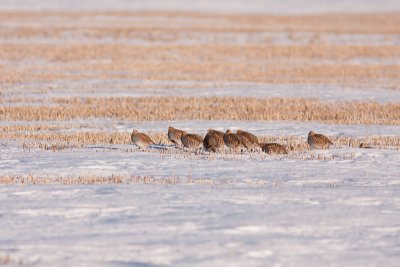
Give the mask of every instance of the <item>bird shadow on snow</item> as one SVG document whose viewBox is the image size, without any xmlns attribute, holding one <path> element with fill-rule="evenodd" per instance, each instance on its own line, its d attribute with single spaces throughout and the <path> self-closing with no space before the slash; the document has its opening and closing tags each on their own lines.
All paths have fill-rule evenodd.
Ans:
<svg viewBox="0 0 400 267">
<path fill-rule="evenodd" d="M 173 145 L 153 144 L 155 145 L 150 145 L 149 148 L 153 149 L 164 150 L 171 149 L 176 147 Z M 87 146 L 84 148 L 93 149 L 104 149 L 113 150 L 117 150 L 121 149 L 120 147 L 110 146 L 102 146 L 96 145 L 94 146 Z M 136 146 L 132 146 L 135 147 L 136 149 Z"/>
<path fill-rule="evenodd" d="M 113 150 L 117 150 L 120 148 L 108 146 L 86 146 L 86 148 L 91 149 L 106 149 Z"/>
</svg>

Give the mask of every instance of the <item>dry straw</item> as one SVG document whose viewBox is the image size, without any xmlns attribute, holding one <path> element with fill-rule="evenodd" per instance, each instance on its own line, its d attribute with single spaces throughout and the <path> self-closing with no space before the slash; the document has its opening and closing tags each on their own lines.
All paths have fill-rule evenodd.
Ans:
<svg viewBox="0 0 400 267">
<path fill-rule="evenodd" d="M 10 41 L 0 45 L 0 55 L 3 63 L 0 63 L 0 74 L 3 84 L 12 85 L 23 82 L 38 82 L 60 80 L 66 80 L 128 78 L 142 80 L 229 81 L 285 83 L 326 83 L 365 86 L 371 84 L 398 89 L 398 83 L 400 70 L 398 65 L 385 63 L 389 59 L 400 57 L 400 48 L 394 42 L 381 46 L 359 44 L 355 45 L 340 44 L 331 42 L 332 34 L 381 34 L 385 40 L 396 39 L 400 31 L 398 26 L 400 23 L 399 14 L 349 14 L 293 16 L 250 15 L 235 15 L 152 12 L 143 13 L 127 12 L 78 12 L 74 13 L 54 12 L 0 12 L 0 21 L 14 27 L 4 27 L 0 29 L 0 37 Z M 271 34 L 273 31 L 288 36 L 288 44 L 282 45 L 276 44 L 266 36 L 247 43 L 220 41 L 226 39 L 225 35 L 241 35 L 243 39 L 254 40 L 253 34 Z M 365 64 L 353 64 L 363 58 L 374 59 L 373 63 Z M 112 26 L 97 19 L 99 15 L 106 19 L 112 19 Z M 312 36 L 300 42 L 295 41 L 306 33 Z M 175 20 L 179 17 L 185 17 L 185 26 Z M 57 24 L 52 23 L 55 15 L 58 19 Z M 85 38 L 85 44 L 75 41 Z M 132 19 L 138 19 L 132 27 Z M 42 27 L 31 27 L 32 23 Z M 114 41 L 104 43 L 105 39 Z"/>
<path fill-rule="evenodd" d="M 282 121 L 288 120 L 293 121 L 322 121 L 326 123 L 345 124 L 359 124 L 400 125 L 400 103 L 381 104 L 376 102 L 349 102 L 329 103 L 311 99 L 271 98 L 267 99 L 228 97 L 217 98 L 173 97 L 149 97 L 139 98 L 121 97 L 119 98 L 61 98 L 52 100 L 59 105 L 33 106 L 4 106 L 0 108 L 0 120 L 25 120 L 29 121 L 42 120 L 69 120 L 79 118 L 115 118 L 136 121 L 171 120 L 259 120 Z"/>
<path fill-rule="evenodd" d="M 192 178 L 190 174 L 186 177 L 177 177 L 173 176 L 165 177 L 141 176 L 122 176 L 118 175 L 102 176 L 71 176 L 67 177 L 51 176 L 35 176 L 31 175 L 17 176 L 0 176 L 0 184 L 15 185 L 13 184 L 22 185 L 76 185 L 81 184 L 85 185 L 94 184 L 144 184 L 163 185 L 167 184 L 174 185 L 178 184 L 195 185 L 214 185 L 231 184 L 236 181 L 233 179 L 226 179 Z M 267 183 L 255 180 L 250 182 L 258 185 Z"/>
<path fill-rule="evenodd" d="M 226 82 L 231 81 L 277 83 L 323 83 L 358 86 L 369 86 L 374 83 L 385 87 L 396 88 L 400 75 L 400 66 L 395 64 L 382 64 L 378 62 L 370 64 L 354 64 L 343 60 L 363 58 L 396 58 L 400 56 L 400 48 L 386 46 L 382 48 L 329 46 L 329 47 L 307 45 L 282 47 L 276 46 L 231 46 L 227 45 L 154 47 L 136 46 L 120 46 L 92 45 L 80 47 L 69 45 L 62 47 L 54 47 L 50 45 L 44 45 L 40 47 L 20 45 L 7 47 L 0 44 L 0 54 L 6 56 L 10 62 L 27 60 L 33 55 L 39 54 L 47 62 L 58 62 L 58 64 L 52 63 L 34 63 L 16 68 L 11 64 L 6 68 L 0 68 L 0 73 L 3 77 L 2 83 L 9 85 L 25 82 L 38 82 L 60 80 L 105 79 L 124 79 L 184 81 L 215 81 Z M 293 64 L 293 58 L 298 58 L 299 64 Z M 320 60 L 328 60 L 333 62 L 327 63 Z M 112 61 L 105 60 L 112 57 Z"/>
<path fill-rule="evenodd" d="M 205 32 L 213 31 L 220 32 L 228 31 L 237 32 L 247 32 L 272 31 L 334 33 L 359 33 L 368 34 L 372 33 L 391 34 L 400 34 L 400 29 L 396 26 L 400 24 L 399 13 L 394 12 L 382 14 L 323 14 L 301 15 L 285 15 L 225 14 L 213 14 L 186 12 L 136 12 L 132 11 L 118 12 L 113 11 L 101 12 L 67 12 L 53 11 L 31 12 L 27 11 L 21 12 L 0 12 L 0 22 L 7 23 L 14 22 L 14 25 L 19 25 L 18 30 L 5 28 L 1 29 L 4 34 L 8 34 L 12 37 L 18 37 L 23 38 L 39 36 L 44 37 L 62 37 L 63 33 L 67 31 L 71 34 L 81 35 L 84 28 L 84 37 L 101 38 L 105 36 L 124 37 L 134 34 L 141 34 L 150 38 L 160 31 Z M 92 19 L 101 16 L 106 21 L 112 19 L 113 25 Z M 40 23 L 45 27 L 28 27 L 32 22 Z M 177 19 L 185 18 L 185 24 L 177 23 Z M 96 22 L 100 24 L 101 28 L 92 26 Z M 50 24 L 56 16 L 57 24 Z M 132 27 L 132 20 L 136 19 L 135 23 Z"/>
</svg>

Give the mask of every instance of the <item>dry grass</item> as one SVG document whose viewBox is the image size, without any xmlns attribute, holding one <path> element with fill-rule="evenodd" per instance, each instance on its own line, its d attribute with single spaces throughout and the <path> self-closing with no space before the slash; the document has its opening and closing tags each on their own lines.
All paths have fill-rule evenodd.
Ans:
<svg viewBox="0 0 400 267">
<path fill-rule="evenodd" d="M 87 85 L 81 90 L 100 90 L 99 86 L 114 87 L 101 81 L 122 78 L 144 81 L 190 81 L 192 85 L 179 85 L 160 82 L 159 88 L 194 88 L 239 81 L 269 83 L 336 84 L 361 87 L 382 87 L 398 90 L 400 78 L 400 47 L 393 44 L 400 32 L 400 14 L 335 14 L 292 16 L 254 15 L 229 15 L 162 12 L 0 12 L 0 58 L 0 97 L 0 116 L 0 120 L 64 121 L 82 118 L 114 118 L 133 121 L 172 120 L 217 120 L 316 121 L 339 124 L 361 124 L 400 125 L 400 103 L 352 102 L 330 103 L 309 99 L 264 99 L 225 97 L 221 98 L 168 97 L 116 98 L 64 98 L 48 99 L 24 97 L 24 91 L 40 90 L 39 95 L 60 90 L 71 90 L 71 80 L 99 80 L 97 85 Z M 34 126 L 16 125 L 0 127 L 0 140 L 18 140 L 24 149 L 38 148 L 55 152 L 66 149 L 85 148 L 90 145 L 104 145 L 96 149 L 120 149 L 114 145 L 130 143 L 130 133 L 112 132 L 105 129 L 96 129 L 102 132 L 84 132 L 72 125 L 43 125 Z M 188 177 L 113 176 L 73 176 L 69 177 L 47 176 L 0 176 L 0 184 L 211 184 L 225 184 L 238 182 L 224 179 L 193 179 L 189 173 Z M 277 157 L 299 160 L 323 160 L 352 159 L 356 155 L 351 152 L 321 154 L 309 152 L 305 137 L 287 136 L 260 136 L 261 142 L 277 142 L 287 146 L 291 154 Z M 233 154 L 229 151 L 213 154 L 200 154 L 177 149 L 162 150 L 146 149 L 163 157 L 216 160 L 268 159 L 268 155 L 262 152 Z M 336 147 L 358 147 L 361 142 L 375 148 L 400 149 L 400 137 L 373 136 L 364 138 L 331 137 Z M 382 35 L 389 45 L 352 45 L 336 44 L 329 40 L 334 34 L 353 34 Z M 170 144 L 165 133 L 150 133 L 156 143 Z M 153 84 L 132 84 L 127 89 L 155 88 Z M 273 40 L 280 34 L 286 35 L 288 44 L 280 45 Z M 56 85 L 32 89 L 38 83 L 54 81 Z M 13 263 L 10 258 L 0 258 L 0 265 Z M 128 146 L 121 146 L 127 153 L 136 149 Z M 251 180 L 256 184 L 265 184 L 265 181 Z M 236 40 L 247 40 L 241 45 Z"/>
<path fill-rule="evenodd" d="M 339 148 L 348 147 L 358 148 L 361 143 L 376 149 L 393 149 L 400 150 L 400 136 L 374 136 L 362 137 L 342 136 L 338 137 L 334 136 L 329 136 L 329 139 L 333 142 L 335 147 Z M 282 144 L 287 146 L 288 150 L 292 152 L 302 152 L 306 151 L 310 149 L 306 138 L 308 133 L 304 133 L 304 137 L 292 136 L 260 136 L 259 138 L 260 142 L 274 142 Z"/>
<path fill-rule="evenodd" d="M 108 66 L 111 62 L 116 70 L 120 69 L 122 64 L 130 64 L 139 68 L 146 63 L 152 64 L 171 63 L 180 60 L 186 63 L 221 63 L 228 60 L 231 64 L 241 59 L 254 63 L 272 60 L 285 61 L 282 59 L 291 59 L 295 58 L 304 59 L 315 59 L 346 60 L 356 58 L 368 57 L 377 58 L 387 58 L 400 57 L 400 46 L 394 46 L 333 45 L 326 44 L 308 45 L 269 45 L 265 44 L 259 45 L 226 45 L 222 44 L 198 45 L 171 45 L 155 46 L 135 45 L 113 44 L 108 45 L 104 44 L 0 44 L 0 52 L 3 60 L 16 61 L 30 59 L 37 57 L 52 62 L 72 62 L 92 60 L 96 60 L 93 65 L 88 62 L 84 63 L 81 67 Z M 135 59 L 135 63 L 130 61 Z M 106 61 L 104 64 L 100 61 Z"/>
<path fill-rule="evenodd" d="M 60 177 L 51 177 L 53 178 L 45 177 L 37 177 L 29 175 L 27 176 L 0 176 L 0 184 L 13 184 L 30 185 L 39 184 L 43 185 L 48 184 L 118 184 L 123 182 L 122 177 L 118 176 L 100 177 L 99 176 L 75 177 L 64 178 Z"/>
<path fill-rule="evenodd" d="M 220 179 L 198 178 L 193 178 L 189 175 L 185 178 L 172 176 L 170 177 L 136 176 L 118 176 L 113 175 L 109 176 L 78 176 L 64 177 L 50 176 L 52 177 L 44 176 L 35 176 L 29 175 L 27 176 L 0 176 L 0 184 L 7 185 L 79 185 L 102 184 L 150 184 L 163 185 L 167 184 L 172 185 L 184 184 L 189 185 L 218 185 L 231 184 L 235 183 L 235 179 Z M 249 183 L 257 185 L 266 184 L 272 184 L 272 183 L 259 180 L 254 180 L 249 182 Z"/>
<path fill-rule="evenodd" d="M 290 46 L 258 45 L 242 45 L 162 46 L 153 47 L 145 46 L 111 45 L 30 45 L 0 45 L 0 54 L 4 60 L 10 60 L 10 64 L 6 67 L 0 67 L 0 73 L 3 77 L 2 82 L 7 85 L 26 82 L 63 80 L 100 79 L 116 79 L 125 78 L 143 80 L 176 80 L 204 82 L 208 81 L 223 82 L 233 81 L 275 83 L 322 83 L 355 85 L 367 85 L 371 83 L 381 84 L 386 87 L 397 88 L 396 84 L 400 79 L 400 66 L 393 64 L 354 64 L 345 60 L 364 58 L 400 58 L 400 48 L 396 46 L 366 46 L 294 45 Z M 41 62 L 15 66 L 14 61 L 30 61 L 37 57 L 45 59 L 46 63 Z M 319 60 L 331 60 L 331 63 L 318 63 Z M 300 60 L 298 64 L 293 64 L 293 57 Z"/>
<path fill-rule="evenodd" d="M 395 13 L 391 14 L 364 14 L 288 16 L 230 15 L 156 12 L 144 13 L 118 12 L 81 12 L 75 13 L 33 12 L 0 12 L 0 21 L 12 26 L 0 28 L 0 39 L 12 41 L 0 44 L 0 73 L 2 85 L 11 86 L 17 83 L 60 80 L 111 79 L 124 78 L 144 80 L 155 80 L 212 81 L 216 82 L 231 81 L 282 83 L 326 83 L 359 86 L 378 84 L 385 87 L 397 89 L 400 78 L 400 65 L 383 63 L 378 60 L 400 59 L 400 47 L 395 45 L 343 45 L 329 43 L 329 36 L 324 39 L 324 34 L 341 33 L 386 34 L 389 39 L 399 34 L 400 15 Z M 290 40 L 295 40 L 305 33 L 313 35 L 303 44 L 276 45 L 265 36 L 259 40 L 242 44 L 217 41 L 226 39 L 224 34 L 240 34 L 245 33 L 244 38 L 252 38 L 253 34 L 275 32 L 287 34 Z M 366 65 L 353 62 L 364 58 L 377 59 L 376 63 Z M 132 44 L 117 41 L 125 38 L 132 38 L 137 41 Z M 114 41 L 109 43 L 101 42 L 105 38 Z M 150 42 L 154 45 L 142 44 L 141 41 Z M 38 38 L 39 42 L 31 42 L 32 38 Z M 85 44 L 81 44 L 82 38 L 86 38 Z M 56 23 L 53 16 L 57 16 Z M 295 64 L 293 59 L 299 60 Z M 204 39 L 208 40 L 204 45 Z"/>
<path fill-rule="evenodd" d="M 125 36 L 145 31 L 150 36 L 149 29 L 155 32 L 160 31 L 176 30 L 197 31 L 231 31 L 235 32 L 242 31 L 250 32 L 267 31 L 309 32 L 326 33 L 364 33 L 399 34 L 400 14 L 395 12 L 382 14 L 325 14 L 303 15 L 258 15 L 234 14 L 230 15 L 222 14 L 210 14 L 186 12 L 86 12 L 0 12 L 0 23 L 18 22 L 19 31 L 15 32 L 9 31 L 13 35 L 19 37 L 43 36 L 62 37 L 64 32 L 72 32 L 85 29 L 82 33 L 86 35 L 99 37 L 112 35 L 119 36 Z M 32 27 L 32 21 L 37 24 L 45 27 Z M 8 28 L 1 29 L 6 32 Z M 56 16 L 58 21 L 53 21 Z"/>
<path fill-rule="evenodd" d="M 394 103 L 380 104 L 376 102 L 349 102 L 329 103 L 311 99 L 298 99 L 276 98 L 265 99 L 230 97 L 217 98 L 171 97 L 150 97 L 138 98 L 123 97 L 119 98 L 61 98 L 52 100 L 59 105 L 35 106 L 0 106 L 0 120 L 25 120 L 29 121 L 42 120 L 69 120 L 79 118 L 115 118 L 136 121 L 171 120 L 259 120 L 282 121 L 288 120 L 293 121 L 321 121 L 326 123 L 345 124 L 359 124 L 400 125 L 400 103 Z"/>
</svg>

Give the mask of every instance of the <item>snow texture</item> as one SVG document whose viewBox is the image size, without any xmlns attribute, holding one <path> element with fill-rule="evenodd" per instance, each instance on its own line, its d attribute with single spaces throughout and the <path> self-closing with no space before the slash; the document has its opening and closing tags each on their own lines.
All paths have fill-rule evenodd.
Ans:
<svg viewBox="0 0 400 267">
<path fill-rule="evenodd" d="M 0 176 L 37 176 L 41 177 L 102 176 L 120 175 L 125 177 L 150 176 L 156 181 L 148 185 L 140 183 L 101 185 L 0 185 L 0 265 L 19 266 L 241 266 L 373 266 L 398 267 L 400 260 L 400 154 L 398 150 L 337 147 L 324 151 L 307 151 L 281 156 L 269 156 L 263 153 L 200 155 L 185 153 L 167 153 L 175 150 L 170 146 L 167 151 L 154 148 L 147 151 L 131 150 L 132 145 L 99 145 L 53 152 L 39 149 L 23 149 L 20 143 L 12 140 L 0 140 Z M 121 80 L 99 81 L 86 80 L 48 83 L 28 83 L 2 89 L 2 99 L 18 96 L 43 98 L 77 96 L 194 96 L 308 97 L 329 101 L 374 100 L 380 102 L 400 102 L 399 91 L 382 89 L 377 85 L 362 89 L 324 85 L 269 85 L 234 83 L 203 88 L 171 81 L 172 85 L 193 87 L 193 89 L 162 89 L 153 81 L 149 89 L 132 89 L 128 85 L 144 81 Z M 294 14 L 328 12 L 363 12 L 400 11 L 400 0 L 284 0 L 219 0 L 140 0 L 136 1 L 120 0 L 1 0 L 0 10 L 182 10 L 223 13 L 237 12 L 250 13 Z M 196 121 L 130 122 L 111 119 L 25 122 L 0 121 L 0 125 L 77 125 L 64 132 L 89 131 L 115 131 L 128 133 L 134 128 L 147 132 L 164 132 L 170 125 L 203 135 L 209 127 L 221 130 L 242 128 L 260 135 L 293 135 L 305 138 L 310 129 L 332 136 L 370 137 L 374 135 L 399 136 L 400 126 L 352 125 L 329 125 L 317 123 L 252 121 Z M 333 43 L 343 44 L 399 45 L 399 36 L 363 35 L 333 35 L 323 36 Z M 258 36 L 227 35 L 217 42 L 258 42 L 270 34 L 274 43 L 306 42 L 310 37 L 306 33 L 294 42 L 285 34 L 262 33 Z M 352 58 L 352 64 L 398 64 L 399 59 Z M 179 178 L 177 183 L 156 183 L 171 177 Z M 206 43 L 215 38 L 210 34 L 198 43 Z M 0 43 L 23 42 L 19 40 L 3 39 Z M 141 43 L 141 40 L 117 40 L 129 43 Z M 45 42 L 49 40 L 37 39 L 28 42 Z M 186 43 L 184 35 L 177 43 Z M 10 105 L 28 105 L 21 102 Z M 5 65 L 14 63 L 0 61 Z"/>
<path fill-rule="evenodd" d="M 400 259 L 400 154 L 397 150 L 374 149 L 336 148 L 324 151 L 306 151 L 296 155 L 272 156 L 261 153 L 217 156 L 186 154 L 167 154 L 158 149 L 129 151 L 132 145 L 103 145 L 57 151 L 23 150 L 19 144 L 11 141 L 1 141 L 0 175 L 54 177 L 89 176 L 97 175 L 150 176 L 156 180 L 177 177 L 181 182 L 170 184 L 166 183 L 107 185 L 96 185 L 0 186 L 0 260 L 12 265 L 45 266 L 308 266 L 397 266 Z M 267 134 L 279 131 L 285 134 L 301 134 L 310 128 L 323 130 L 326 134 L 364 136 L 369 134 L 398 133 L 398 126 L 345 126 L 299 123 L 239 122 L 178 122 L 173 124 L 200 132 L 205 126 L 240 127 L 258 129 L 257 134 Z M 141 128 L 156 131 L 166 126 L 168 122 L 137 123 Z M 134 125 L 117 123 L 113 125 L 124 131 Z"/>
<path fill-rule="evenodd" d="M 0 256 L 7 255 L 11 265 L 44 266 L 269 266 L 398 266 L 400 251 L 399 235 L 400 231 L 400 185 L 381 182 L 373 184 L 357 183 L 364 179 L 365 173 L 355 174 L 349 173 L 346 180 L 337 186 L 328 186 L 323 175 L 315 175 L 322 182 L 309 184 L 284 182 L 277 185 L 266 184 L 262 185 L 231 184 L 225 185 L 135 185 L 61 186 L 0 186 Z M 380 180 L 378 175 L 370 175 L 376 180 Z M 336 168 L 328 167 L 332 172 Z"/>
<path fill-rule="evenodd" d="M 75 0 L 1 0 L 0 10 L 140 10 L 178 10 L 225 13 L 259 13 L 282 14 L 299 14 L 345 12 L 357 13 L 358 12 L 391 12 L 400 10 L 400 2 L 396 0 L 387 0 L 383 1 L 377 0 L 215 0 L 137 0 L 133 1 L 125 0 L 87 0 L 83 1 Z"/>
<path fill-rule="evenodd" d="M 301 84 L 265 84 L 236 82 L 222 83 L 219 87 L 211 82 L 198 85 L 194 82 L 188 81 L 150 81 L 128 80 L 84 80 L 80 81 L 31 83 L 14 85 L 12 88 L 3 88 L 2 97 L 21 97 L 41 99 L 63 97 L 137 97 L 156 96 L 211 97 L 242 97 L 265 98 L 277 97 L 282 98 L 313 98 L 325 101 L 376 101 L 380 103 L 396 102 L 400 102 L 400 95 L 398 90 L 392 90 L 383 88 L 378 85 L 369 87 L 358 88 L 349 86 L 343 86 L 316 84 L 303 85 Z M 139 88 L 132 88 L 132 85 L 145 85 L 151 87 L 147 89 Z M 162 85 L 177 86 L 174 88 L 162 89 Z M 46 92 L 43 92 L 43 88 L 46 88 Z M 22 103 L 15 103 L 16 106 Z M 24 103 L 24 105 L 29 105 L 29 103 Z"/>
</svg>

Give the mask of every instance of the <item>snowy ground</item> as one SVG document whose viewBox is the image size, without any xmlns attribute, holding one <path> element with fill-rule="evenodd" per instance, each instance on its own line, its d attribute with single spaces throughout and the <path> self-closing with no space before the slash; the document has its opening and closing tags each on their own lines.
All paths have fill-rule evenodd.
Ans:
<svg viewBox="0 0 400 267">
<path fill-rule="evenodd" d="M 146 82 L 134 80 L 84 80 L 82 81 L 76 81 L 45 83 L 31 83 L 15 85 L 11 88 L 3 88 L 2 93 L 3 98 L 14 97 L 40 99 L 63 97 L 126 97 L 165 96 L 212 97 L 247 97 L 266 98 L 270 97 L 289 98 L 315 98 L 324 101 L 376 101 L 381 103 L 394 102 L 400 102 L 400 95 L 398 90 L 385 89 L 377 85 L 373 85 L 360 88 L 349 86 L 345 86 L 314 84 L 307 85 L 297 84 L 264 84 L 237 82 L 222 83 L 218 86 L 211 82 L 198 85 L 194 82 L 170 81 L 146 81 Z M 132 88 L 132 86 L 146 86 L 150 87 L 146 89 L 140 88 Z M 17 102 L 9 105 L 18 105 L 22 104 L 29 105 L 29 103 Z M 161 85 L 167 85 L 175 88 L 164 89 Z"/>
<path fill-rule="evenodd" d="M 177 10 L 228 13 L 231 12 L 238 13 L 298 14 L 344 12 L 358 13 L 361 12 L 391 12 L 400 10 L 400 3 L 396 0 L 387 0 L 383 1 L 375 0 L 219 0 L 215 1 L 209 0 L 138 0 L 134 1 L 122 0 L 105 0 L 101 1 L 91 0 L 82 1 L 76 0 L 2 0 L 0 10 Z"/>
<path fill-rule="evenodd" d="M 382 266 L 397 266 L 400 256 L 400 154 L 397 150 L 343 148 L 270 157 L 265 154 L 218 155 L 168 154 L 156 149 L 145 152 L 137 150 L 132 152 L 129 145 L 107 145 L 57 151 L 23 150 L 17 143 L 8 141 L 1 144 L 0 173 L 4 175 L 27 175 L 49 177 L 61 177 L 93 175 L 151 176 L 155 179 L 151 184 L 94 185 L 0 186 L 0 260 L 15 265 L 40 266 L 218 266 Z M 304 128 L 316 127 L 334 135 L 342 133 L 362 136 L 386 130 L 393 134 L 400 129 L 394 126 L 377 127 L 371 126 L 335 126 L 301 123 L 207 122 L 212 125 L 260 128 L 259 134 L 273 133 L 277 129 L 287 129 L 286 134 L 293 134 Z M 196 130 L 194 121 L 173 123 Z M 142 124 L 143 128 L 158 130 L 154 123 Z M 180 179 L 175 183 L 163 183 L 169 176 Z M 204 127 L 206 122 L 199 122 L 198 126 Z"/>
<path fill-rule="evenodd" d="M 3 255 L 12 265 L 43 266 L 259 266 L 383 266 L 398 266 L 400 251 L 399 235 L 400 231 L 400 191 L 398 185 L 361 185 L 350 179 L 337 186 L 306 184 L 253 185 L 239 184 L 217 185 L 136 185 L 67 186 L 0 186 L 0 263 Z"/>
<path fill-rule="evenodd" d="M 128 176 L 151 176 L 157 178 L 175 177 L 185 179 L 210 179 L 217 183 L 224 181 L 231 181 L 235 183 L 248 182 L 295 183 L 302 184 L 312 183 L 325 185 L 332 183 L 340 184 L 349 180 L 354 184 L 394 185 L 400 183 L 398 179 L 398 172 L 400 168 L 400 156 L 397 150 L 369 149 L 333 149 L 329 151 L 317 151 L 296 153 L 283 156 L 268 156 L 264 153 L 238 154 L 197 155 L 186 153 L 167 153 L 158 149 L 154 149 L 149 152 L 136 150 L 130 151 L 126 145 L 105 145 L 103 146 L 91 146 L 81 149 L 66 150 L 58 152 L 36 150 L 32 149 L 28 151 L 21 148 L 9 146 L 2 149 L 0 165 L 0 170 L 3 175 L 20 176 L 28 175 L 43 177 L 106 176 L 117 175 Z"/>
<path fill-rule="evenodd" d="M 172 147 L 167 150 L 153 148 L 145 151 L 136 149 L 130 144 L 99 144 L 53 151 L 23 147 L 22 143 L 31 141 L 0 139 L 0 177 L 31 177 L 54 180 L 46 185 L 0 185 L 0 265 L 21 266 L 241 266 L 398 266 L 400 261 L 400 153 L 397 147 L 365 149 L 336 146 L 330 150 L 293 152 L 288 155 L 270 156 L 262 152 L 235 154 L 197 154 L 179 151 Z M 86 79 L 19 83 L 1 89 L 0 106 L 12 105 L 25 106 L 43 104 L 42 99 L 77 97 L 140 97 L 144 96 L 247 97 L 315 98 L 324 101 L 355 101 L 400 102 L 399 90 L 385 89 L 386 80 L 353 86 L 314 84 L 266 84 L 237 82 L 149 81 L 126 79 Z M 0 11 L 9 10 L 183 10 L 222 13 L 249 13 L 297 14 L 327 12 L 367 12 L 400 11 L 400 2 L 395 0 L 337 0 L 250 0 L 219 1 L 171 0 L 128 1 L 124 0 L 85 1 L 69 0 L 1 0 Z M 203 135 L 209 127 L 220 130 L 242 128 L 257 135 L 296 136 L 304 143 L 310 130 L 338 137 L 369 138 L 375 136 L 400 136 L 400 125 L 333 125 L 314 122 L 226 121 L 166 121 L 136 122 L 102 118 L 61 121 L 0 121 L 0 126 L 34 125 L 55 126 L 34 133 L 116 132 L 129 134 L 134 128 L 149 133 L 165 133 L 169 125 Z M 315 35 L 311 32 L 291 34 L 287 32 L 217 33 L 184 32 L 175 39 L 176 44 L 261 44 L 268 38 L 272 44 L 308 44 Z M 57 44 L 76 43 L 163 45 L 168 41 L 146 41 L 139 37 L 92 39 L 78 34 L 64 37 L 0 38 L 2 44 L 41 43 Z M 319 38 L 333 45 L 400 45 L 400 36 L 396 34 L 358 34 L 324 33 Z M 352 58 L 346 59 L 290 59 L 291 65 L 340 63 L 354 65 L 398 65 L 400 58 Z M 59 178 L 122 176 L 122 184 L 61 185 Z M 61 63 L 36 58 L 22 61 L 0 61 L 5 66 L 23 66 L 31 64 L 59 67 Z M 111 22 L 100 16 L 83 23 L 106 26 Z M 39 28 L 58 21 L 50 16 L 37 24 Z M 5 30 L 31 22 L 22 20 L 15 24 L 6 21 Z M 82 21 L 68 21 L 69 25 L 78 27 Z M 142 18 L 126 18 L 133 21 Z M 273 60 L 262 63 L 274 64 Z"/>
<path fill-rule="evenodd" d="M 207 133 L 207 129 L 214 129 L 224 131 L 228 129 L 235 130 L 240 129 L 250 131 L 256 135 L 287 136 L 297 136 L 306 138 L 310 130 L 323 133 L 329 136 L 347 136 L 358 137 L 381 136 L 397 136 L 400 132 L 400 126 L 396 125 L 344 125 L 326 124 L 318 122 L 293 122 L 259 121 L 215 120 L 190 120 L 168 121 L 154 121 L 136 122 L 113 119 L 97 118 L 95 119 L 80 119 L 65 121 L 0 121 L 0 126 L 32 126 L 43 125 L 57 127 L 61 130 L 42 130 L 41 133 L 50 132 L 57 132 L 67 134 L 77 132 L 123 132 L 130 134 L 133 129 L 148 133 L 157 133 L 161 132 L 166 133 L 169 126 L 171 126 L 193 133 L 204 135 Z"/>
<path fill-rule="evenodd" d="M 0 37 L 0 44 L 41 44 L 45 43 L 50 44 L 77 44 L 81 43 L 90 44 L 113 44 L 158 46 L 169 45 L 186 45 L 229 44 L 241 45 L 246 44 L 265 44 L 268 39 L 268 44 L 279 45 L 306 45 L 312 43 L 317 34 L 307 32 L 299 33 L 262 31 L 254 33 L 240 33 L 227 31 L 222 33 L 205 32 L 197 32 L 193 31 L 184 32 L 173 36 L 169 33 L 159 34 L 164 40 L 150 40 L 146 37 L 140 36 L 122 37 L 114 38 L 110 36 L 96 39 L 85 36 L 84 33 L 69 36 L 65 36 L 61 39 L 55 39 L 51 37 L 37 37 L 19 38 L 4 36 Z M 400 36 L 395 34 L 352 34 L 330 33 L 325 33 L 318 35 L 319 41 L 337 45 L 378 45 L 387 46 L 400 45 Z M 357 64 L 361 62 L 365 64 L 394 64 L 399 62 L 399 57 L 387 59 L 366 58 L 346 59 L 341 59 L 340 62 L 347 62 Z M 89 21 L 96 26 L 101 28 L 104 18 L 100 17 L 97 22 Z M 5 27 L 11 29 L 22 24 L 8 23 Z M 319 60 L 318 63 L 327 63 L 336 62 L 339 60 Z M 43 27 L 48 23 L 55 23 L 52 21 L 43 21 Z M 132 24 L 137 22 L 132 19 Z M 295 64 L 295 60 L 292 60 Z"/>
</svg>

